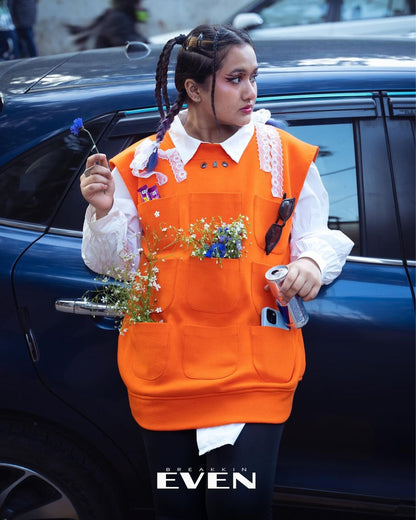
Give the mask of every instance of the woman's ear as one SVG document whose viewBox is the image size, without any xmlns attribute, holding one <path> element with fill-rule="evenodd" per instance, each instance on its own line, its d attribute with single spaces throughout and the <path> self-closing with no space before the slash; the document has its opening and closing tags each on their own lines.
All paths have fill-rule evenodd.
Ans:
<svg viewBox="0 0 416 520">
<path fill-rule="evenodd" d="M 189 79 L 186 79 L 184 85 L 189 99 L 193 101 L 194 102 L 199 103 L 201 99 L 200 98 L 200 92 L 198 84 L 193 80 Z"/>
</svg>

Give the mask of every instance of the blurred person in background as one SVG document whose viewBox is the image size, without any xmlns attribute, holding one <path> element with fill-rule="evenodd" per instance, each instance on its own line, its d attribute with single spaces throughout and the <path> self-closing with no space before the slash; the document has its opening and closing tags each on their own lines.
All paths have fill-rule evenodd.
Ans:
<svg viewBox="0 0 416 520">
<path fill-rule="evenodd" d="M 331 22 L 340 21 L 341 19 L 341 14 L 343 2 L 343 0 L 326 0 L 327 5 L 327 9 L 325 19 L 326 22 Z"/>
<path fill-rule="evenodd" d="M 18 43 L 17 34 L 12 19 L 7 0 L 0 0 L 0 61 L 14 59 L 18 57 Z"/>
<path fill-rule="evenodd" d="M 18 39 L 19 57 L 33 57 L 37 56 L 37 50 L 35 42 L 33 26 L 35 26 L 37 14 L 37 6 L 38 0 L 9 0 L 9 6 L 13 22 L 15 26 Z"/>
<path fill-rule="evenodd" d="M 139 41 L 146 42 L 146 38 L 139 32 L 137 27 L 139 23 L 146 23 L 148 16 L 147 12 L 142 6 L 141 0 L 112 0 L 112 7 L 96 18 L 87 26 L 83 27 L 71 25 L 66 26 L 74 36 L 74 42 L 81 51 L 90 48 L 99 48 L 114 47 L 123 45 L 128 41 Z"/>
</svg>

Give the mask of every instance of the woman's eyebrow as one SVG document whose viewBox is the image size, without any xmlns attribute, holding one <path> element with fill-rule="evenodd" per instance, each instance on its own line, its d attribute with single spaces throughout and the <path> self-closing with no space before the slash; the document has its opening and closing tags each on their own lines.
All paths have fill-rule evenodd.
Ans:
<svg viewBox="0 0 416 520">
<path fill-rule="evenodd" d="M 243 68 L 238 68 L 234 69 L 227 74 L 246 73 L 247 73 L 247 69 Z M 258 72 L 258 66 L 257 66 L 253 69 L 252 73 Z"/>
</svg>

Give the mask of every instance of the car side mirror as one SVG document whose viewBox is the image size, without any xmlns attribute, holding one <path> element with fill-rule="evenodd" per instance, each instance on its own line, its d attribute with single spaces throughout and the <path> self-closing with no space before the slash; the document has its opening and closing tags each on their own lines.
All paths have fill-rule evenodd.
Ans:
<svg viewBox="0 0 416 520">
<path fill-rule="evenodd" d="M 125 55 L 128 59 L 133 60 L 143 59 L 149 55 L 151 51 L 148 45 L 143 42 L 135 41 L 137 42 L 127 42 L 124 48 Z"/>
<path fill-rule="evenodd" d="M 263 18 L 257 13 L 241 13 L 236 15 L 232 23 L 235 28 L 241 30 L 246 30 L 261 26 L 264 22 Z"/>
</svg>

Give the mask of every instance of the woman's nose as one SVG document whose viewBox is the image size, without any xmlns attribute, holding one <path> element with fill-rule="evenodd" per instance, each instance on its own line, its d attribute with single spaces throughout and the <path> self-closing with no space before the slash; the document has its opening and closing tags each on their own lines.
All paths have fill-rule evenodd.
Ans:
<svg viewBox="0 0 416 520">
<path fill-rule="evenodd" d="M 243 93 L 244 99 L 251 100 L 256 98 L 257 94 L 257 87 L 256 83 L 249 80 L 247 82 Z"/>
</svg>

